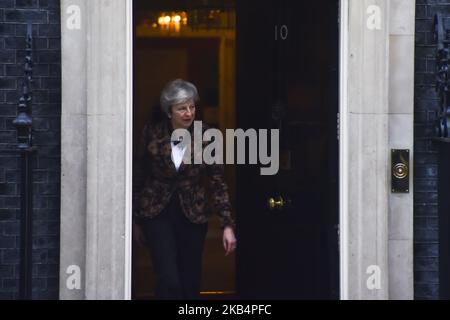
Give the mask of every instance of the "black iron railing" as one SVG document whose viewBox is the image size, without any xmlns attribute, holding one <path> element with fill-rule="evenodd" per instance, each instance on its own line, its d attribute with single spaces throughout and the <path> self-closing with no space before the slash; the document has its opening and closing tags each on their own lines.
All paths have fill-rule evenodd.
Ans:
<svg viewBox="0 0 450 320">
<path fill-rule="evenodd" d="M 33 206 L 32 201 L 33 195 L 32 172 L 32 163 L 34 154 L 37 148 L 33 147 L 32 116 L 32 96 L 31 92 L 33 65 L 32 48 L 33 48 L 32 25 L 28 24 L 27 28 L 26 45 L 26 52 L 23 83 L 22 88 L 22 95 L 19 100 L 18 111 L 17 116 L 13 123 L 17 129 L 18 147 L 21 157 L 21 228 L 20 237 L 21 241 L 20 248 L 20 276 L 19 299 L 32 299 L 32 244 Z"/>
<path fill-rule="evenodd" d="M 436 87 L 439 97 L 439 111 L 436 132 L 437 137 L 434 139 L 438 148 L 438 207 L 439 271 L 439 298 L 447 300 L 450 299 L 450 199 L 448 195 L 450 188 L 450 107 L 449 103 L 450 79 L 450 17 L 444 17 L 440 14 L 436 14 L 435 19 L 436 62 Z"/>
<path fill-rule="evenodd" d="M 450 101 L 449 97 L 450 85 L 450 29 L 445 28 L 443 17 L 439 14 L 435 14 L 435 39 L 437 47 L 436 52 L 436 87 L 440 100 L 440 105 L 437 125 L 436 128 L 436 133 L 439 138 L 450 138 L 450 107 L 449 103 Z"/>
</svg>

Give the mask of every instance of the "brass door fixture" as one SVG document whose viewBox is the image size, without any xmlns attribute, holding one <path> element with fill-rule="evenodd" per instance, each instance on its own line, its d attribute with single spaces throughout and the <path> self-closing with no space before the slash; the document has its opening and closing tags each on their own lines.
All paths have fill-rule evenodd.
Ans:
<svg viewBox="0 0 450 320">
<path fill-rule="evenodd" d="M 267 202 L 267 207 L 268 205 L 269 210 L 273 211 L 275 210 L 280 211 L 284 209 L 290 205 L 291 204 L 291 200 L 287 197 L 286 196 L 282 197 L 283 196 L 278 196 L 276 197 L 270 197 Z"/>
<path fill-rule="evenodd" d="M 391 189 L 393 193 L 409 193 L 409 181 L 410 174 L 409 153 L 408 149 L 397 150 L 399 149 L 391 149 Z"/>
</svg>

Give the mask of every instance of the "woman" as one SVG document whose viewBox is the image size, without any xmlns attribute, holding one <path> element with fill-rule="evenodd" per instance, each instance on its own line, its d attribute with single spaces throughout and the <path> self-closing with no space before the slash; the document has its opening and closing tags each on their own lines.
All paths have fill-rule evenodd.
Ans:
<svg viewBox="0 0 450 320">
<path fill-rule="evenodd" d="M 138 195 L 134 205 L 134 238 L 139 244 L 148 243 L 157 279 L 156 299 L 198 299 L 200 290 L 202 255 L 208 220 L 207 200 L 208 196 L 206 190 L 210 190 L 215 210 L 219 216 L 221 227 L 223 231 L 223 243 L 226 256 L 236 249 L 236 240 L 233 229 L 234 224 L 231 215 L 231 207 L 225 182 L 223 165 L 215 164 L 186 164 L 182 160 L 188 146 L 178 141 L 170 141 L 174 129 L 187 129 L 192 133 L 196 110 L 196 103 L 200 100 L 195 85 L 180 79 L 168 83 L 162 91 L 160 101 L 162 111 L 168 117 L 154 125 L 145 125 L 141 141 L 142 155 L 136 169 L 142 181 L 137 183 Z M 208 127 L 203 124 L 203 130 Z"/>
</svg>

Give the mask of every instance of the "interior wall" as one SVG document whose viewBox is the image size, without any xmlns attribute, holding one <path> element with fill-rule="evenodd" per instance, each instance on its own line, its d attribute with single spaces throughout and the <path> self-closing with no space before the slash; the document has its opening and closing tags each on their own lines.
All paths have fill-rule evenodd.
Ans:
<svg viewBox="0 0 450 320">
<path fill-rule="evenodd" d="M 230 59 L 229 55 L 234 55 L 234 51 L 227 51 L 224 55 L 220 50 L 221 38 L 144 38 L 138 37 L 135 42 L 134 77 L 134 140 L 135 149 L 144 124 L 154 117 L 158 113 L 160 92 L 168 81 L 178 78 L 187 80 L 195 84 L 199 90 L 200 100 L 198 106 L 196 118 L 216 127 L 221 128 L 226 126 L 219 114 L 226 113 L 228 117 L 233 116 L 233 111 L 227 109 L 227 105 L 222 104 L 219 70 L 223 70 L 228 78 L 233 77 L 233 69 L 222 68 L 222 64 Z M 234 256 L 224 257 L 221 239 L 222 235 L 217 217 L 213 216 L 210 222 L 204 253 L 202 291 L 207 292 L 234 292 Z M 133 248 L 135 258 L 133 270 L 134 293 L 136 298 L 145 298 L 151 296 L 155 280 L 153 274 L 149 253 L 147 248 Z M 226 179 L 230 189 L 231 199 L 234 198 L 234 183 L 232 170 L 227 169 Z"/>
</svg>

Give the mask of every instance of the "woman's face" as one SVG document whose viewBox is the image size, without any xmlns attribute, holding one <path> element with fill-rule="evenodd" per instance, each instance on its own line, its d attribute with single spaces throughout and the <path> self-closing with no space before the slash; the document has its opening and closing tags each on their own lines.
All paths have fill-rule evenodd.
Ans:
<svg viewBox="0 0 450 320">
<path fill-rule="evenodd" d="M 186 129 L 190 127 L 195 118 L 195 113 L 196 109 L 194 101 L 192 99 L 184 103 L 173 105 L 171 109 L 171 119 L 172 125 L 174 129 L 179 129 L 181 128 Z"/>
</svg>

